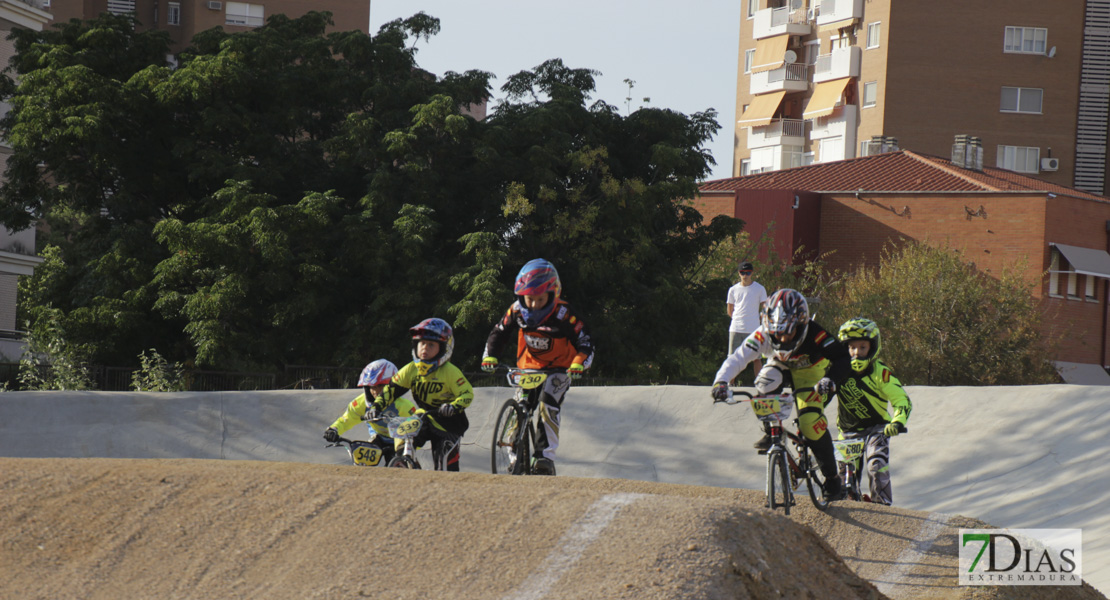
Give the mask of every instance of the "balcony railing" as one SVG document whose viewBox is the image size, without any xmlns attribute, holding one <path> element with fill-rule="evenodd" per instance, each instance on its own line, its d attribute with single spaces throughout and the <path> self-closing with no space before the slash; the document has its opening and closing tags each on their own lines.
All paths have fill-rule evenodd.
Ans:
<svg viewBox="0 0 1110 600">
<path fill-rule="evenodd" d="M 785 81 L 808 81 L 808 65 L 802 64 L 792 64 L 769 71 L 767 83 L 775 83 Z"/>
<path fill-rule="evenodd" d="M 770 137 L 804 137 L 804 131 L 805 121 L 798 119 L 778 119 L 763 128 L 763 135 Z"/>
<path fill-rule="evenodd" d="M 748 148 L 757 148 L 775 145 L 800 146 L 805 143 L 805 121 L 798 119 L 776 119 L 766 126 L 751 127 L 748 134 Z"/>
<path fill-rule="evenodd" d="M 818 10 L 814 11 L 818 25 L 823 25 L 837 22 L 848 19 L 857 19 L 862 18 L 863 12 L 863 0 L 821 0 Z"/>
<path fill-rule="evenodd" d="M 814 64 L 814 83 L 818 83 L 846 77 L 859 77 L 860 72 L 861 52 L 860 48 L 855 46 L 834 49 L 831 53 L 818 56 Z"/>
<path fill-rule="evenodd" d="M 753 25 L 753 38 L 760 39 L 784 34 L 795 35 L 808 35 L 813 30 L 804 1 L 792 0 L 788 6 L 764 9 L 756 12 Z"/>
</svg>

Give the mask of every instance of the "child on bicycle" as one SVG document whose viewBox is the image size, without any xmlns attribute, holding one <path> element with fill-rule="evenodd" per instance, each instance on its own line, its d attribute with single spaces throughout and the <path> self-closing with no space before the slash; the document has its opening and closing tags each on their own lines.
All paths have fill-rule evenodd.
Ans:
<svg viewBox="0 0 1110 600">
<path fill-rule="evenodd" d="M 540 391 L 540 415 L 544 426 L 537 431 L 533 474 L 555 475 L 554 459 L 558 448 L 561 405 L 570 386 L 570 378 L 578 379 L 592 364 L 594 349 L 586 327 L 569 304 L 561 298 L 561 281 L 553 264 L 543 259 L 534 259 L 523 266 L 515 280 L 514 293 L 518 298 L 494 327 L 487 340 L 481 367 L 483 371 L 492 372 L 498 364 L 497 356 L 515 332 L 517 343 L 517 367 L 523 369 L 565 369 L 566 373 L 554 373 L 548 376 Z"/>
<path fill-rule="evenodd" d="M 816 322 L 810 321 L 806 299 L 797 291 L 786 288 L 777 291 L 768 299 L 762 314 L 760 328 L 749 335 L 739 347 L 725 359 L 715 377 L 712 395 L 715 400 L 725 399 L 729 393 L 729 383 L 749 363 L 762 355 L 769 359 L 754 379 L 758 394 L 775 394 L 789 384 L 795 392 L 799 430 L 808 441 L 826 481 L 824 491 L 827 498 L 835 500 L 844 497 L 824 409 L 828 398 L 836 391 L 836 382 L 844 380 L 848 375 L 850 359 L 846 347 Z M 759 453 L 766 453 L 771 441 L 766 423 L 765 435 L 754 444 Z"/>
<path fill-rule="evenodd" d="M 850 356 L 851 375 L 838 388 L 838 414 L 837 423 L 841 439 L 862 439 L 866 443 L 863 458 L 869 475 L 870 491 L 870 501 L 887 505 L 892 504 L 892 489 L 889 472 L 889 439 L 904 431 L 913 406 L 901 383 L 888 366 L 878 359 L 881 348 L 880 330 L 874 321 L 863 318 L 855 318 L 845 322 L 839 329 L 838 339 L 847 345 Z"/>
<path fill-rule="evenodd" d="M 343 415 L 336 419 L 325 431 L 323 437 L 328 443 L 336 443 L 340 436 L 359 422 L 365 420 L 368 409 L 376 399 L 380 397 L 385 386 L 398 371 L 393 363 L 384 359 L 378 359 L 366 365 L 360 375 L 357 385 L 363 389 L 363 393 L 349 403 Z M 403 444 L 400 440 L 395 440 L 389 436 L 388 428 L 380 422 L 370 421 L 368 425 L 370 437 L 369 441 L 382 450 L 382 464 L 388 463 Z M 389 417 L 413 415 L 417 407 L 407 398 L 399 398 L 379 412 L 381 416 Z"/>
<path fill-rule="evenodd" d="M 469 425 L 465 411 L 474 398 L 473 388 L 460 369 L 449 361 L 453 351 L 454 341 L 452 328 L 445 320 L 430 317 L 411 328 L 413 361 L 400 369 L 369 409 L 376 415 L 411 389 L 416 406 L 428 412 L 429 427 L 425 426 L 413 441 L 417 448 L 430 441 L 436 470 L 444 463 L 447 471 L 459 471 L 460 449 L 461 440 Z"/>
</svg>

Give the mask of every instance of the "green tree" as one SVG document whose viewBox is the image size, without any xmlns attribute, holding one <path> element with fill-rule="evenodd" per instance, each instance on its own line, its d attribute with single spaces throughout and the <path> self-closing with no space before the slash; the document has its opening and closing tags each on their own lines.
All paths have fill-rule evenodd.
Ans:
<svg viewBox="0 0 1110 600">
<path fill-rule="evenodd" d="M 851 317 L 862 316 L 875 320 L 883 335 L 882 357 L 892 367 L 905 385 L 1016 385 L 1058 382 L 1051 360 L 1055 353 L 1055 344 L 1040 333 L 1041 314 L 1032 297 L 1032 285 L 1023 279 L 1021 264 L 1005 269 L 997 279 L 979 272 L 961 252 L 948 248 L 936 248 L 920 242 L 909 242 L 898 248 L 885 250 L 877 269 L 860 269 L 846 277 L 836 299 L 836 319 L 823 323 L 832 330 Z"/>
<path fill-rule="evenodd" d="M 713 163 L 704 145 L 718 129 L 713 110 L 689 115 L 650 107 L 625 116 L 608 104 L 590 101 L 596 73 L 551 60 L 507 79 L 507 97 L 483 123 L 463 115 L 460 109 L 488 99 L 490 74 L 476 70 L 437 77 L 418 68 L 412 42 L 437 33 L 439 21 L 424 14 L 386 24 L 374 37 L 357 32 L 326 33 L 327 13 L 312 13 L 294 20 L 275 14 L 264 27 L 230 35 L 218 29 L 199 33 L 175 70 L 164 65 L 164 35 L 135 33 L 131 19 L 107 16 L 88 22 L 72 21 L 56 31 L 16 33 L 18 83 L 5 82 L 13 109 L 0 125 L 14 146 L 0 219 L 12 227 L 36 218 L 47 226 L 50 259 L 31 281 L 24 311 L 33 328 L 48 315 L 64 333 L 63 339 L 96 363 L 129 363 L 149 348 L 170 360 L 223 369 L 267 369 L 289 364 L 361 365 L 381 355 L 402 362 L 410 352 L 406 328 L 429 316 L 448 318 L 456 324 L 456 362 L 474 367 L 489 329 L 511 300 L 511 280 L 523 262 L 542 255 L 559 265 L 567 295 L 589 321 L 599 344 L 599 372 L 656 379 L 701 377 L 714 366 L 700 352 L 707 318 L 721 303 L 694 274 L 708 248 L 740 230 L 740 222 L 724 218 L 707 225 L 686 203 Z"/>
</svg>

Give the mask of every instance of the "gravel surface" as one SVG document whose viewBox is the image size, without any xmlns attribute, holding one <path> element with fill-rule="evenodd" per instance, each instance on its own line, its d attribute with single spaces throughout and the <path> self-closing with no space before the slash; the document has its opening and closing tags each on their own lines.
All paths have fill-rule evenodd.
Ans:
<svg viewBox="0 0 1110 600">
<path fill-rule="evenodd" d="M 0 459 L 0 598 L 374 598 L 559 599 L 862 598 L 1087 599 L 1106 598 L 1089 587 L 969 588 L 956 585 L 956 530 L 981 524 L 974 520 L 843 501 L 822 514 L 802 498 L 790 517 L 763 509 L 761 492 L 611 479 L 516 477 L 254 461 L 120 459 Z"/>
</svg>

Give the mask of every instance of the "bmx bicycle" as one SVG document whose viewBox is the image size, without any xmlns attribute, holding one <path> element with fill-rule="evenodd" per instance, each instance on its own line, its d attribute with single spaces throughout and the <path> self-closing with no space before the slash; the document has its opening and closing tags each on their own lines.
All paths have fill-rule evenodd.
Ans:
<svg viewBox="0 0 1110 600">
<path fill-rule="evenodd" d="M 383 418 L 392 438 L 403 440 L 403 449 L 388 463 L 388 467 L 395 468 L 422 469 L 421 465 L 415 454 L 416 446 L 415 440 L 425 426 L 431 428 L 432 436 L 441 438 L 449 442 L 444 448 L 441 456 L 437 457 L 433 447 L 434 470 L 441 471 L 447 471 L 447 461 L 453 451 L 460 441 L 437 429 L 433 423 L 429 422 L 430 416 L 424 409 L 417 409 L 413 415 L 389 417 Z"/>
<path fill-rule="evenodd" d="M 494 430 L 491 452 L 491 473 L 496 474 L 523 475 L 532 474 L 532 463 L 531 454 L 535 447 L 536 429 L 541 426 L 538 415 L 534 424 L 533 415 L 537 413 L 542 387 L 549 374 L 565 372 L 565 369 L 530 369 L 508 368 L 507 378 L 509 385 L 515 388 L 514 397 L 506 400 L 499 411 Z"/>
<path fill-rule="evenodd" d="M 384 443 L 377 438 L 370 441 L 355 440 L 339 437 L 336 442 L 327 444 L 326 447 L 334 447 L 343 446 L 347 451 L 354 465 L 363 467 L 386 466 L 394 457 L 394 451 L 392 447 L 386 448 Z"/>
<path fill-rule="evenodd" d="M 754 412 L 758 419 L 768 425 L 771 444 L 767 451 L 766 490 L 766 506 L 773 510 L 781 506 L 787 516 L 795 502 L 795 492 L 801 481 L 805 480 L 811 500 L 818 509 L 825 510 L 830 503 L 824 492 L 825 479 L 817 465 L 816 459 L 805 437 L 797 431 L 797 419 L 793 420 L 794 430 L 783 427 L 783 421 L 790 417 L 795 403 L 794 395 L 787 392 L 765 395 L 754 395 L 746 391 L 734 391 L 730 390 L 730 394 L 726 399 L 714 401 L 730 404 L 737 404 L 736 396 L 741 396 L 743 401 L 750 401 Z M 809 391 L 801 389 L 794 392 Z"/>
<path fill-rule="evenodd" d="M 838 465 L 838 469 L 845 487 L 846 497 L 852 500 L 867 502 L 873 501 L 869 495 L 861 493 L 862 477 L 862 461 L 865 451 L 866 439 L 862 437 L 852 437 L 833 441 L 834 451 Z M 907 428 L 899 422 L 899 433 L 909 432 Z M 881 431 L 878 435 L 884 435 Z"/>
</svg>

